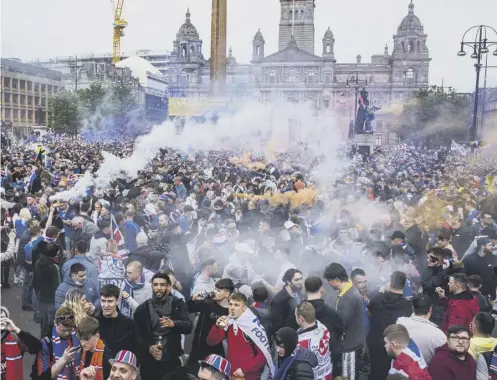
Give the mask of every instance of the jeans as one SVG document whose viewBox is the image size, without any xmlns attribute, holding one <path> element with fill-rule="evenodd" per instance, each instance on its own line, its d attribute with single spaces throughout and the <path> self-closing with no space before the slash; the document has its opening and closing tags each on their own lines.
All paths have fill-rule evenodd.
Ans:
<svg viewBox="0 0 497 380">
<path fill-rule="evenodd" d="M 22 301 L 22 307 L 25 307 L 32 306 L 33 283 L 33 272 L 31 271 L 28 272 L 25 268 L 22 272 L 23 281 L 21 297 Z"/>
<path fill-rule="evenodd" d="M 66 259 L 69 260 L 73 257 L 72 256 L 70 246 L 70 238 L 66 236 L 65 237 L 65 243 Z"/>
<path fill-rule="evenodd" d="M 40 301 L 39 306 L 41 317 L 41 336 L 39 337 L 49 336 L 51 332 L 49 330 L 50 326 L 54 323 L 55 313 L 55 306 L 53 302 L 46 302 Z"/>
</svg>

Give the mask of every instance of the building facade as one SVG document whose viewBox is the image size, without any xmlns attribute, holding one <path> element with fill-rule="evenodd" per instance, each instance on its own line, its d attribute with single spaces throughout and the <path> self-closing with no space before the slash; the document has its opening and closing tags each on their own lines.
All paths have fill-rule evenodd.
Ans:
<svg viewBox="0 0 497 380">
<path fill-rule="evenodd" d="M 62 89 L 62 76 L 60 72 L 41 67 L 31 64 L 23 63 L 17 60 L 1 58 L 1 118 L 2 124 L 11 127 L 14 134 L 20 136 L 27 136 L 31 127 L 47 125 L 47 121 L 52 117 L 52 112 L 49 107 L 48 98 Z"/>
<path fill-rule="evenodd" d="M 340 63 L 334 53 L 335 38 L 331 28 L 327 28 L 318 44 L 319 54 L 315 54 L 316 45 L 314 20 L 315 0 L 280 0 L 281 13 L 274 16 L 279 18 L 278 40 L 278 51 L 268 54 L 262 32 L 258 29 L 252 41 L 252 61 L 248 64 L 238 63 L 230 46 L 226 62 L 226 98 L 235 101 L 241 98 L 255 99 L 264 102 L 276 101 L 309 102 L 318 110 L 334 110 L 341 124 L 347 125 L 355 116 L 356 95 L 366 86 L 371 104 L 380 107 L 384 107 L 407 98 L 416 90 L 428 87 L 430 57 L 423 25 L 414 12 L 414 4 L 411 2 L 393 37 L 393 48 L 390 53 L 388 46 L 384 46 L 381 53 L 374 54 L 368 63 L 358 54 L 354 63 Z M 192 21 L 192 16 L 188 10 L 184 22 L 180 27 L 173 42 L 171 52 L 154 52 L 143 50 L 135 54 L 147 60 L 163 73 L 168 83 L 168 96 L 173 97 L 187 97 L 204 98 L 210 95 L 210 60 L 204 57 L 202 40 Z M 87 78 L 106 76 L 112 58 L 108 56 L 80 58 L 77 65 L 74 58 L 54 60 L 50 62 L 38 62 L 43 66 L 52 68 L 64 66 L 66 85 L 73 86 L 75 78 L 79 78 L 80 86 Z M 382 131 L 382 119 L 376 121 L 376 131 Z"/>
</svg>

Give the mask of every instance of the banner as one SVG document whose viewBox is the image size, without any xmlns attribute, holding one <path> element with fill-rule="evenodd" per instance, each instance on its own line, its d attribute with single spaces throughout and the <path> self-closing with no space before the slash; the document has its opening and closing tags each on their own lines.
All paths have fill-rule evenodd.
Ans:
<svg viewBox="0 0 497 380">
<path fill-rule="evenodd" d="M 168 101 L 169 106 L 168 113 L 169 116 L 178 116 L 183 117 L 202 116 L 214 108 L 227 105 L 227 101 L 219 98 L 185 98 L 171 97 Z"/>
</svg>

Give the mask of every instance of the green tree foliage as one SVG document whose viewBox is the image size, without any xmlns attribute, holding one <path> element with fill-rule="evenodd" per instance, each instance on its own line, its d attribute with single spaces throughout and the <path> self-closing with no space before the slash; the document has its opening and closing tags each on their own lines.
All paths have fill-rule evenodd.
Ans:
<svg viewBox="0 0 497 380">
<path fill-rule="evenodd" d="M 432 86 L 427 89 L 421 89 L 413 94 L 412 98 L 404 105 L 403 110 L 400 116 L 397 132 L 402 139 L 413 138 L 417 139 L 423 138 L 441 143 L 446 143 L 452 140 L 466 140 L 469 135 L 470 97 L 465 94 L 460 94 L 450 87 L 447 89 L 436 86 Z"/>
<path fill-rule="evenodd" d="M 99 128 L 103 119 L 108 116 L 121 117 L 127 113 L 135 109 L 137 105 L 134 87 L 134 83 L 118 83 L 113 85 L 109 88 L 105 87 L 100 83 L 94 83 L 88 88 L 79 90 L 77 93 L 73 93 L 65 91 L 57 94 L 50 98 L 49 103 L 53 111 L 53 117 L 49 124 L 56 132 L 74 133 L 78 133 L 84 128 Z"/>
<path fill-rule="evenodd" d="M 79 130 L 79 123 L 78 96 L 73 93 L 63 91 L 49 98 L 49 106 L 52 110 L 53 114 L 52 120 L 49 121 L 49 126 L 59 133 L 70 133 L 77 134 Z"/>
</svg>

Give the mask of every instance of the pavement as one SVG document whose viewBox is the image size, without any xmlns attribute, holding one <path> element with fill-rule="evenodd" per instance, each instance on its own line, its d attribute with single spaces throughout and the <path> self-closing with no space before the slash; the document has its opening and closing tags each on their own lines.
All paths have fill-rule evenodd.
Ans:
<svg viewBox="0 0 497 380">
<path fill-rule="evenodd" d="M 21 286 L 13 284 L 13 280 L 11 280 L 11 285 L 10 289 L 5 289 L 2 287 L 0 291 L 1 295 L 1 305 L 7 307 L 10 312 L 10 317 L 15 324 L 22 330 L 26 331 L 32 334 L 36 337 L 40 337 L 40 325 L 35 323 L 33 320 L 33 312 L 21 311 Z M 35 358 L 35 356 L 27 353 L 23 357 L 24 380 L 29 380 Z"/>
</svg>

